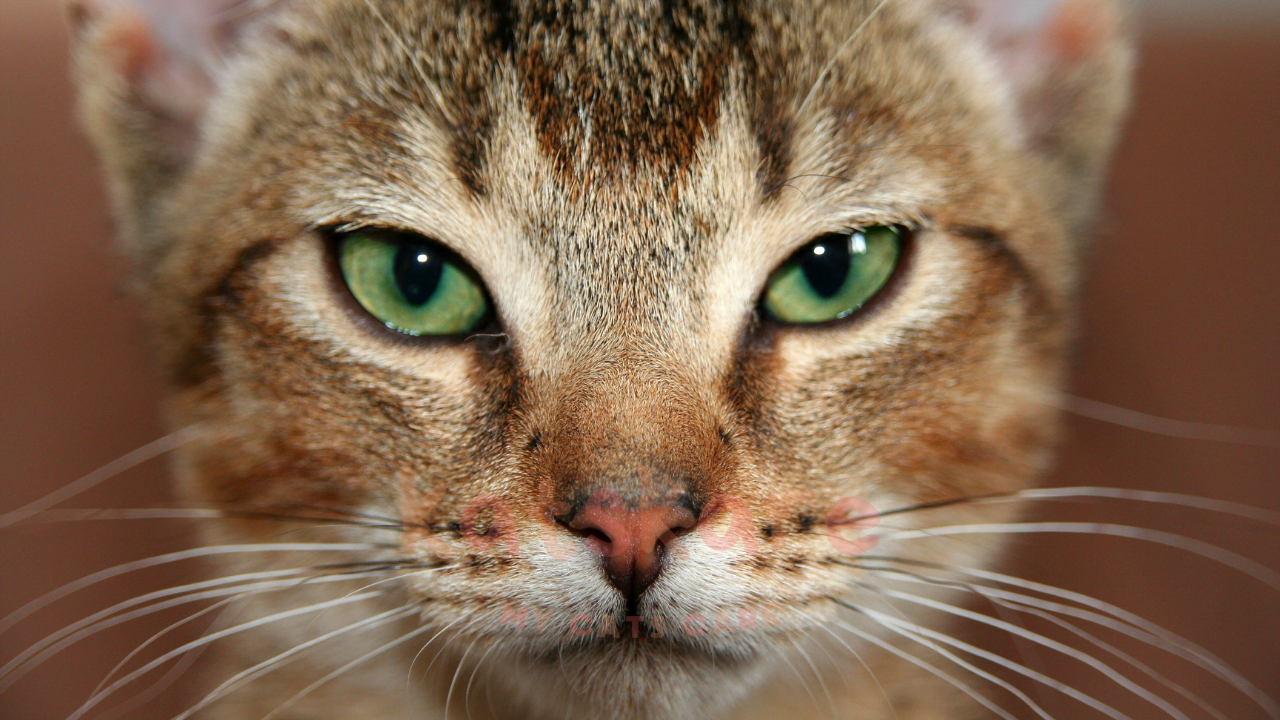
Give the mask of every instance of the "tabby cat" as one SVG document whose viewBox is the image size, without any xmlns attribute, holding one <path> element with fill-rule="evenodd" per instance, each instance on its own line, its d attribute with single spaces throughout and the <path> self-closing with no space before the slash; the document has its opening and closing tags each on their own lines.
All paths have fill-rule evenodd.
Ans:
<svg viewBox="0 0 1280 720">
<path fill-rule="evenodd" d="M 79 0 L 72 5 L 83 116 L 103 160 L 122 234 L 170 386 L 169 424 L 187 434 L 173 456 L 185 504 L 218 512 L 202 536 L 239 608 L 209 631 L 222 637 L 197 663 L 206 684 L 185 716 L 245 720 L 464 718 L 950 718 L 1031 716 L 1040 706 L 977 671 L 944 629 L 965 591 L 936 580 L 938 567 L 984 572 L 999 558 L 1001 527 L 1019 519 L 1017 497 L 1049 464 L 1080 270 L 1107 161 L 1124 112 L 1131 57 L 1123 8 L 1107 0 Z M 135 676 L 107 683 L 75 716 L 93 717 Z"/>
</svg>

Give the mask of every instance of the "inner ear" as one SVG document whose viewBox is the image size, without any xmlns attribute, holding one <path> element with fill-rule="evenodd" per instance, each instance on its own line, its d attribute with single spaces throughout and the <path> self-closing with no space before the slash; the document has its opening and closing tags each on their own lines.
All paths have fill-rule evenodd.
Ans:
<svg viewBox="0 0 1280 720">
<path fill-rule="evenodd" d="M 1109 3 L 1102 0 L 969 0 L 966 15 L 1001 62 L 1006 74 L 1012 79 L 1025 81 L 1072 64 L 1082 62 L 1104 51 L 1117 30 L 1116 13 Z"/>
<path fill-rule="evenodd" d="M 1114 0 L 960 0 L 951 6 L 975 32 L 990 53 L 1022 104 L 1033 133 L 1048 131 L 1057 120 L 1052 113 L 1067 109 L 1042 107 L 1045 87 L 1055 87 L 1059 104 L 1071 84 L 1084 81 L 1090 70 L 1105 74 L 1118 49 L 1124 42 L 1121 12 Z"/>
<path fill-rule="evenodd" d="M 70 10 L 72 22 L 79 37 L 107 71 L 122 80 L 143 108 L 177 123 L 196 125 L 219 86 L 225 65 L 254 27 L 285 3 L 281 0 L 73 0 Z"/>
</svg>

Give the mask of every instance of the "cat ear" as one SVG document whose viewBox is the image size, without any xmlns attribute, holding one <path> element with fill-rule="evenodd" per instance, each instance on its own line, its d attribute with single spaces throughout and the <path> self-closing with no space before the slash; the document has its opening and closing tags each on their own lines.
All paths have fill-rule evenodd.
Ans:
<svg viewBox="0 0 1280 720">
<path fill-rule="evenodd" d="M 221 67 L 248 31 L 281 2 L 275 0 L 72 0 L 70 8 L 73 25 L 79 37 L 86 40 L 107 71 L 115 73 L 137 93 L 140 101 L 152 104 L 156 110 L 179 117 L 194 118 L 202 112 L 216 88 Z"/>
<path fill-rule="evenodd" d="M 236 57 L 267 35 L 268 21 L 290 0 L 68 0 L 74 39 L 75 62 L 82 118 L 100 153 L 126 234 L 130 224 L 141 221 L 151 204 L 148 200 L 174 186 L 174 179 L 188 168 L 200 142 L 202 123 L 216 95 L 225 88 Z"/>
<path fill-rule="evenodd" d="M 964 20 L 975 31 L 1013 91 L 1030 134 L 1041 139 L 1077 122 L 1080 115 L 1119 114 L 1123 109 L 1131 61 L 1125 18 L 1118 0 L 958 0 L 953 6 Z"/>
<path fill-rule="evenodd" d="M 92 92 L 84 82 L 99 82 L 118 91 L 141 112 L 147 113 L 171 135 L 192 134 L 218 87 L 228 61 L 252 29 L 282 2 L 278 0 L 69 0 L 70 16 L 79 46 L 83 91 Z"/>
<path fill-rule="evenodd" d="M 1050 204 L 1070 223 L 1082 229 L 1089 225 L 1100 195 L 1107 162 L 1116 143 L 1128 104 L 1132 51 L 1121 0 L 941 0 L 959 11 L 958 16 L 989 59 L 1013 104 L 1014 120 L 1026 146 L 1043 160 Z"/>
</svg>

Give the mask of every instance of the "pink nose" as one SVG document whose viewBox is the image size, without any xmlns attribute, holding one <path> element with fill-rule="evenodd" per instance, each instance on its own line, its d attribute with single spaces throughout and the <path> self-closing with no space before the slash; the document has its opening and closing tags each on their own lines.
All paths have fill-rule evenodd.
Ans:
<svg viewBox="0 0 1280 720">
<path fill-rule="evenodd" d="M 628 507 L 617 493 L 601 491 L 594 494 L 583 509 L 568 522 L 568 526 L 586 537 L 585 542 L 590 549 L 605 559 L 605 568 L 612 584 L 630 600 L 638 598 L 659 575 L 663 560 L 678 532 L 695 526 L 698 518 L 685 503 L 666 503 L 637 508 Z"/>
</svg>

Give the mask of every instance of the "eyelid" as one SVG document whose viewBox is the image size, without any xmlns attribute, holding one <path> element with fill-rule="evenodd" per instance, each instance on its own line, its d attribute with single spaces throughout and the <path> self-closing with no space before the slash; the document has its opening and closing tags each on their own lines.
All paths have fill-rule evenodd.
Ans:
<svg viewBox="0 0 1280 720">
<path fill-rule="evenodd" d="M 834 327 L 850 325 L 877 314 L 883 306 L 895 296 L 914 263 L 915 247 L 920 231 L 907 224 L 891 225 L 865 225 L 854 228 L 843 228 L 850 234 L 875 227 L 887 227 L 895 230 L 899 240 L 898 257 L 891 273 L 883 285 L 859 308 L 847 316 L 819 322 L 788 322 L 774 318 L 766 308 L 766 300 L 774 281 L 782 271 L 791 266 L 793 259 L 806 247 L 828 235 L 845 233 L 838 231 L 821 233 L 799 246 L 770 272 L 766 281 L 759 293 L 755 305 L 757 318 L 764 322 L 770 334 L 780 330 L 795 332 L 825 331 Z"/>
<path fill-rule="evenodd" d="M 331 284 L 353 321 L 365 330 L 378 336 L 381 340 L 407 346 L 454 344 L 485 333 L 486 328 L 502 325 L 502 314 L 487 284 L 476 268 L 449 245 L 434 238 L 415 231 L 384 227 L 379 225 L 364 225 L 354 230 L 343 230 L 344 226 L 325 228 L 319 231 L 326 242 L 330 270 Z M 367 235 L 391 244 L 414 242 L 437 246 L 444 252 L 446 262 L 471 279 L 478 288 L 484 300 L 486 312 L 472 332 L 447 335 L 414 334 L 391 327 L 358 299 L 354 290 L 346 279 L 341 262 L 343 242 L 361 235 Z"/>
</svg>

